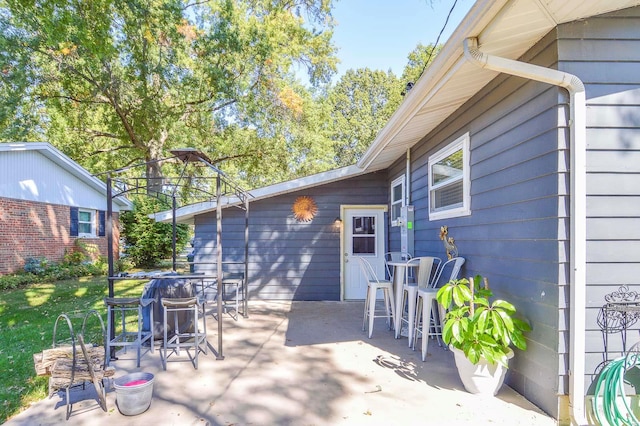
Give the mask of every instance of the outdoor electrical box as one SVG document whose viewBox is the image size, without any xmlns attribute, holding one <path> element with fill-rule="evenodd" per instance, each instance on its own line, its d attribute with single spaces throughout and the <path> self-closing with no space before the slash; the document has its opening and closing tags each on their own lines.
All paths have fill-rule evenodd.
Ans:
<svg viewBox="0 0 640 426">
<path fill-rule="evenodd" d="M 402 206 L 399 221 L 401 237 L 401 251 L 407 253 L 414 254 L 414 206 L 411 205 L 407 206 Z"/>
</svg>

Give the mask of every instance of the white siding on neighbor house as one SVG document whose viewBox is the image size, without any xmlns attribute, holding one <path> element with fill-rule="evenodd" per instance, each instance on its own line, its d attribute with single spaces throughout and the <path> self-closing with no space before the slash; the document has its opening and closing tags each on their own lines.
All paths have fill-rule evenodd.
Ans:
<svg viewBox="0 0 640 426">
<path fill-rule="evenodd" d="M 106 210 L 106 196 L 93 188 L 39 152 L 35 151 L 14 151 L 2 152 L 0 156 L 0 197 L 10 198 L 55 204 L 74 206 L 99 210 Z M 114 211 L 119 211 L 118 206 L 114 203 Z"/>
</svg>

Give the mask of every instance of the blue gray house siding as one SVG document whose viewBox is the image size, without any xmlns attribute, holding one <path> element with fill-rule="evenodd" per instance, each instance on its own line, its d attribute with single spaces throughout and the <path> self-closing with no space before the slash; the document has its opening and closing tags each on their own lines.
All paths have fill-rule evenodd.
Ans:
<svg viewBox="0 0 640 426">
<path fill-rule="evenodd" d="M 335 225 L 335 220 L 340 214 L 340 205 L 362 205 L 387 204 L 386 173 L 380 172 L 318 186 L 304 190 L 261 200 L 250 203 L 249 233 L 250 237 L 248 264 L 249 276 L 249 299 L 280 300 L 340 300 L 340 227 Z M 222 244 L 224 261 L 242 261 L 244 257 L 244 211 L 236 208 L 225 208 L 223 212 L 223 223 Z M 197 216 L 195 222 L 195 262 L 208 262 L 215 258 L 215 212 Z M 291 207 L 298 196 L 311 196 L 316 203 L 319 211 L 311 222 L 298 222 L 293 216 Z M 195 266 L 197 271 L 213 270 L 215 265 L 203 263 Z M 241 266 L 229 265 L 230 270 Z"/>
<path fill-rule="evenodd" d="M 568 394 L 570 204 L 569 102 L 566 90 L 501 74 L 411 150 L 411 203 L 415 208 L 415 255 L 445 256 L 438 230 L 442 224 L 448 226 L 462 256 L 468 259 L 463 272 L 465 276 L 486 275 L 496 296 L 512 301 L 534 328 L 528 335 L 528 351 L 518 351 L 510 367 L 506 381 L 519 392 L 556 418 L 565 418 L 567 406 L 563 396 Z M 640 270 L 640 109 L 640 8 L 636 8 L 557 27 L 526 54 L 520 60 L 576 74 L 586 84 L 588 105 L 587 202 L 587 295 L 588 299 L 586 344 L 587 388 L 593 379 L 591 374 L 603 360 L 602 333 L 595 320 L 606 295 L 625 283 L 639 292 Z M 428 221 L 427 157 L 466 132 L 471 136 L 471 216 Z M 404 172 L 404 158 L 389 168 L 388 183 Z M 637 324 L 629 335 L 631 344 L 638 340 Z M 621 350 L 620 338 L 617 334 L 610 345 Z"/>
<path fill-rule="evenodd" d="M 415 254 L 445 257 L 445 251 L 439 236 L 440 226 L 447 225 L 461 256 L 467 259 L 463 276 L 471 276 L 479 273 L 489 278 L 490 285 L 497 296 L 510 300 L 533 325 L 533 331 L 528 334 L 528 351 L 518 353 L 510 366 L 508 383 L 550 414 L 557 415 L 559 387 L 558 351 L 559 284 L 566 284 L 568 253 L 566 249 L 568 175 L 564 172 L 567 168 L 566 94 L 558 88 L 522 79 L 500 75 L 446 121 L 411 150 L 411 202 L 415 208 Z M 429 221 L 427 176 L 429 156 L 467 132 L 470 136 L 471 216 Z M 557 61 L 555 31 L 533 48 L 523 59 L 543 66 L 554 66 Z M 399 162 L 391 168 L 389 180 L 402 173 Z"/>
<path fill-rule="evenodd" d="M 559 69 L 578 75 L 585 84 L 587 96 L 587 254 L 586 371 L 594 373 L 603 359 L 603 335 L 596 319 L 606 294 L 616 291 L 621 285 L 628 285 L 630 290 L 640 291 L 640 108 L 640 8 L 633 8 L 561 26 L 558 31 Z M 622 345 L 620 334 L 609 335 L 609 360 L 622 355 Z M 639 341 L 637 322 L 628 333 L 628 347 Z"/>
</svg>

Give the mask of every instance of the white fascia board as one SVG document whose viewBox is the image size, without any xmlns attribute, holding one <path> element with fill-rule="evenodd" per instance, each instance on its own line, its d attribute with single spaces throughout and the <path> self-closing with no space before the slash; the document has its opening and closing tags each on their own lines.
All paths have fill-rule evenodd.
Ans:
<svg viewBox="0 0 640 426">
<path fill-rule="evenodd" d="M 509 0 L 494 1 L 488 0 L 479 0 L 473 6 L 429 66 L 406 95 L 403 101 L 357 163 L 360 168 L 367 169 L 371 164 L 392 140 L 416 115 L 420 110 L 438 91 L 442 86 L 455 72 L 463 61 L 464 53 L 461 45 L 468 35 L 487 25 L 491 20 Z"/>
<path fill-rule="evenodd" d="M 0 152 L 31 151 L 37 151 L 76 177 L 83 182 L 106 195 L 107 189 L 106 184 L 91 174 L 85 169 L 73 160 L 56 148 L 50 144 L 45 142 L 30 142 L 28 143 L 6 143 L 0 144 Z M 118 197 L 113 200 L 122 210 L 133 210 L 133 203 L 129 200 L 123 197 Z"/>
<path fill-rule="evenodd" d="M 260 188 L 250 191 L 249 201 L 252 202 L 281 195 L 288 193 L 334 182 L 357 176 L 371 172 L 360 168 L 354 165 L 341 168 L 320 173 Z M 216 210 L 216 205 L 215 201 L 207 201 L 186 206 L 176 209 L 176 221 L 182 223 L 186 223 L 191 222 L 194 216 L 210 212 Z M 159 222 L 168 222 L 172 220 L 173 216 L 171 210 L 167 210 L 148 216 Z M 224 197 L 222 208 L 239 205 L 241 201 L 236 197 Z"/>
<path fill-rule="evenodd" d="M 308 188 L 326 184 L 337 181 L 353 177 L 367 173 L 367 171 L 355 165 L 345 167 L 324 172 L 268 186 L 251 191 L 251 201 L 256 201 L 261 199 L 268 198 L 287 193 Z"/>
</svg>

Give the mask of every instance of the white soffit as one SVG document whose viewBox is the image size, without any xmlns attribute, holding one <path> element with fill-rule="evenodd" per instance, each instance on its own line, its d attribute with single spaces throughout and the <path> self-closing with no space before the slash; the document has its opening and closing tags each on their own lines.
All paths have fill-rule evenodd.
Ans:
<svg viewBox="0 0 640 426">
<path fill-rule="evenodd" d="M 405 155 L 406 151 L 431 132 L 495 77 L 497 72 L 480 69 L 464 60 L 462 42 L 469 37 L 476 37 L 483 52 L 511 59 L 518 59 L 557 25 L 638 5 L 640 0 L 603 1 L 598 0 L 524 0 L 500 1 L 478 0 L 446 43 L 431 65 L 417 82 L 357 164 L 370 171 L 385 169 Z"/>
</svg>

